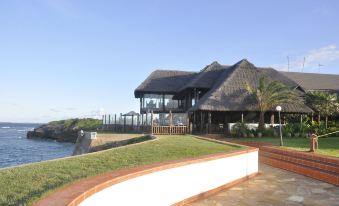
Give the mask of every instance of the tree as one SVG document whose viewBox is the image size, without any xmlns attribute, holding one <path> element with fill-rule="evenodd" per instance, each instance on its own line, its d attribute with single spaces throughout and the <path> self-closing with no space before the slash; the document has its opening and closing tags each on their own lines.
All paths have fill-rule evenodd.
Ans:
<svg viewBox="0 0 339 206">
<path fill-rule="evenodd" d="M 299 94 L 285 85 L 278 81 L 274 81 L 268 82 L 264 76 L 260 77 L 258 86 L 256 87 L 251 86 L 247 81 L 246 88 L 249 93 L 256 99 L 257 105 L 260 112 L 259 125 L 259 129 L 264 129 L 265 127 L 264 117 L 265 113 L 269 110 L 273 110 L 277 105 L 290 103 L 297 104 L 302 104 L 304 100 Z"/>
<path fill-rule="evenodd" d="M 325 127 L 327 130 L 328 126 L 328 117 L 333 115 L 338 112 L 339 112 L 339 102 L 338 95 L 323 91 L 316 91 L 314 92 L 309 92 L 307 95 L 307 104 L 314 110 L 318 112 L 318 120 L 320 123 L 320 115 L 324 115 L 325 117 Z"/>
</svg>

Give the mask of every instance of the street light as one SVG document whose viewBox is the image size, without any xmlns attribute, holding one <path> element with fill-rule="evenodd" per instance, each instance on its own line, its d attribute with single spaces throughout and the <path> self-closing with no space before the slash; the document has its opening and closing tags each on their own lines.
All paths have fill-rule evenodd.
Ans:
<svg viewBox="0 0 339 206">
<path fill-rule="evenodd" d="M 282 107 L 281 106 L 277 106 L 276 109 L 278 112 L 279 119 L 279 123 L 280 137 L 280 146 L 283 146 L 282 132 L 281 117 L 280 113 L 282 109 Z"/>
</svg>

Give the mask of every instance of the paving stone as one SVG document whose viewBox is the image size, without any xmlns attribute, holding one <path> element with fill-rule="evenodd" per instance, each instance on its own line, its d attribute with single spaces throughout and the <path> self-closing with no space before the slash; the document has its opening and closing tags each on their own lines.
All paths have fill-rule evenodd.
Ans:
<svg viewBox="0 0 339 206">
<path fill-rule="evenodd" d="M 304 201 L 304 197 L 295 195 L 293 195 L 289 197 L 288 196 L 287 200 L 299 203 L 302 203 Z"/>
<path fill-rule="evenodd" d="M 339 206 L 339 188 L 320 181 L 290 172 L 262 164 L 260 164 L 260 169 L 263 173 L 263 174 L 240 184 L 230 189 L 222 191 L 219 193 L 205 199 L 200 200 L 187 205 L 194 206 L 216 206 L 214 205 L 241 206 L 272 206 L 270 205 L 279 206 L 323 206 L 328 205 L 335 206 Z"/>
<path fill-rule="evenodd" d="M 252 182 L 257 183 L 266 183 L 268 181 L 264 180 L 255 180 Z"/>
<path fill-rule="evenodd" d="M 310 188 L 308 188 L 304 186 L 299 186 L 297 189 L 297 194 L 300 195 L 310 195 L 311 193 L 309 189 Z"/>
<path fill-rule="evenodd" d="M 312 193 L 317 194 L 322 194 L 327 192 L 323 189 L 321 188 L 313 188 L 315 189 L 311 189 Z"/>
<path fill-rule="evenodd" d="M 278 182 L 293 182 L 297 180 L 294 178 L 288 178 L 290 179 L 286 179 L 278 180 Z"/>
<path fill-rule="evenodd" d="M 231 188 L 230 190 L 237 191 L 242 191 L 244 189 L 239 187 L 233 187 L 235 188 Z"/>
</svg>

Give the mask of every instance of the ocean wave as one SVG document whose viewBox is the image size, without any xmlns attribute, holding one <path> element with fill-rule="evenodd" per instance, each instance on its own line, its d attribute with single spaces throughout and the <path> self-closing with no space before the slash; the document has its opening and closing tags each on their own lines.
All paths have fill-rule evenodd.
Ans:
<svg viewBox="0 0 339 206">
<path fill-rule="evenodd" d="M 12 127 L 5 126 L 3 127 L 0 128 L 2 129 L 10 129 Z"/>
</svg>

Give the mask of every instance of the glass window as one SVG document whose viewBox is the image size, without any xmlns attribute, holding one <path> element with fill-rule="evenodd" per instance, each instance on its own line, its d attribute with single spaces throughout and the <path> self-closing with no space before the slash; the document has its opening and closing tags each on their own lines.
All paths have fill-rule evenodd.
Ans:
<svg viewBox="0 0 339 206">
<path fill-rule="evenodd" d="M 165 108 L 168 109 L 177 109 L 179 104 L 178 101 L 179 100 L 173 100 L 173 96 L 175 95 L 165 95 Z"/>
<path fill-rule="evenodd" d="M 143 108 L 146 109 L 152 110 L 153 109 L 162 109 L 163 105 L 163 95 L 153 94 L 145 94 L 143 100 Z"/>
</svg>

